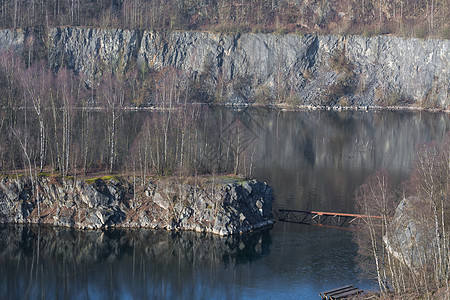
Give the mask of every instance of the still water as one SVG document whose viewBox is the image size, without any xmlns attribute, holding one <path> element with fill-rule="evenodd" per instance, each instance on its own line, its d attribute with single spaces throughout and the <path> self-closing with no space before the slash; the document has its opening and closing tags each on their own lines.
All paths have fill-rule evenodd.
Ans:
<svg viewBox="0 0 450 300">
<path fill-rule="evenodd" d="M 319 299 L 318 292 L 343 285 L 352 284 L 364 289 L 376 289 L 375 281 L 360 276 L 355 258 L 357 249 L 353 242 L 351 231 L 277 222 L 272 230 L 253 234 L 224 238 L 187 232 L 180 233 L 146 230 L 115 230 L 90 232 L 42 227 L 0 226 L 0 299 L 70 298 L 76 299 Z M 450 118 L 444 114 L 417 112 L 284 112 L 260 109 L 234 111 L 221 108 L 213 108 L 215 116 L 230 123 L 222 128 L 231 128 L 237 124 L 248 132 L 241 149 L 247 148 L 253 154 L 254 166 L 253 174 L 257 179 L 266 181 L 275 189 L 274 211 L 280 208 L 348 212 L 354 212 L 353 194 L 356 188 L 375 170 L 383 168 L 389 172 L 392 184 L 397 185 L 407 178 L 417 147 L 424 143 L 441 140 L 450 130 Z M 130 113 L 126 123 L 137 122 L 143 113 Z"/>
</svg>

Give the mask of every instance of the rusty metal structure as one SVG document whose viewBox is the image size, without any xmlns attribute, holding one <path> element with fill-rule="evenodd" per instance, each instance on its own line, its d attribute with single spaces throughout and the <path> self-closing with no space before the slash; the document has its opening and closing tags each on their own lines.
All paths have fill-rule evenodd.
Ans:
<svg viewBox="0 0 450 300">
<path fill-rule="evenodd" d="M 277 214 L 279 221 L 285 222 L 302 224 L 311 225 L 332 227 L 347 228 L 353 225 L 359 224 L 361 222 L 369 222 L 381 223 L 383 217 L 379 216 L 371 216 L 358 214 L 340 213 L 331 212 L 309 211 L 298 210 L 284 209 L 279 209 Z"/>
</svg>

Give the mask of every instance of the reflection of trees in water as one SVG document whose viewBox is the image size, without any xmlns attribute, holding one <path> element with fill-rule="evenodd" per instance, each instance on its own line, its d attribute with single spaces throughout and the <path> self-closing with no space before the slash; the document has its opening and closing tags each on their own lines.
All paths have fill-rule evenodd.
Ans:
<svg viewBox="0 0 450 300">
<path fill-rule="evenodd" d="M 320 210 L 337 209 L 350 212 L 354 211 L 352 200 L 356 189 L 371 173 L 380 168 L 384 168 L 392 173 L 391 179 L 395 185 L 405 179 L 414 157 L 416 148 L 419 144 L 433 140 L 441 140 L 450 127 L 450 120 L 447 115 L 422 112 L 398 112 L 327 111 L 283 112 L 266 110 L 263 117 L 262 128 L 258 130 L 258 156 L 264 164 L 256 164 L 256 172 L 258 179 L 268 181 L 274 189 L 277 200 L 274 204 L 280 207 Z"/>
<path fill-rule="evenodd" d="M 117 286 L 134 287 L 143 289 L 135 295 L 139 297 L 144 293 L 153 296 L 158 285 L 165 283 L 179 287 L 174 287 L 174 291 L 187 289 L 185 285 L 196 284 L 191 281 L 203 281 L 205 276 L 211 280 L 220 280 L 220 271 L 224 266 L 229 267 L 254 261 L 270 254 L 271 237 L 268 231 L 251 234 L 225 237 L 191 232 L 171 232 L 139 229 L 135 230 L 81 231 L 65 228 L 15 226 L 7 226 L 0 229 L 0 264 L 4 271 L 0 276 L 0 286 L 7 286 L 8 295 L 0 295 L 2 299 L 24 298 L 42 293 L 51 295 L 87 292 L 86 289 L 105 289 L 103 294 L 112 293 Z"/>
<path fill-rule="evenodd" d="M 233 110 L 221 107 L 194 107 L 177 110 L 146 112 L 121 112 L 116 124 L 115 172 L 133 172 L 141 176 L 158 173 L 173 174 L 193 174 L 231 172 L 255 176 L 272 184 L 278 199 L 276 206 L 289 197 L 304 201 L 300 209 L 336 209 L 353 211 L 352 199 L 355 189 L 375 170 L 383 167 L 392 173 L 391 178 L 395 184 L 405 179 L 416 149 L 419 144 L 433 140 L 441 140 L 450 126 L 450 120 L 447 115 L 422 112 L 403 112 L 321 111 L 287 112 L 265 109 L 253 109 Z M 78 127 L 72 126 L 71 136 L 63 141 L 70 142 L 71 156 L 65 160 L 70 166 L 93 171 L 109 170 L 111 153 L 108 140 L 108 119 L 103 111 L 73 111 L 71 117 L 73 124 L 82 124 Z M 8 130 L 13 122 L 16 131 L 20 136 L 24 119 L 23 110 L 11 115 L 3 110 L 0 114 L 0 171 L 25 167 L 22 151 L 16 137 Z M 44 123 L 49 129 L 45 135 L 48 139 L 46 163 L 59 170 L 62 158 L 63 133 L 60 127 L 55 128 L 54 110 L 45 110 L 46 119 Z M 26 135 L 32 161 L 39 162 L 39 124 L 33 113 L 29 112 L 27 122 L 32 134 Z M 333 199 L 338 194 L 342 202 L 334 207 L 329 207 L 329 199 Z M 56 110 L 56 122 L 63 117 L 63 112 Z M 295 208 L 296 204 L 289 203 L 288 208 Z"/>
<path fill-rule="evenodd" d="M 18 138 L 26 142 L 28 153 L 32 162 L 41 160 L 40 139 L 45 138 L 45 165 L 63 173 L 74 173 L 75 169 L 82 171 L 110 171 L 112 164 L 114 171 L 147 174 L 201 174 L 215 172 L 235 172 L 245 174 L 252 174 L 250 166 L 255 167 L 264 157 L 264 165 L 289 171 L 295 168 L 316 169 L 321 168 L 338 172 L 332 177 L 345 177 L 341 170 L 362 170 L 365 175 L 382 166 L 389 166 L 398 171 L 408 169 L 418 143 L 441 139 L 449 126 L 448 118 L 436 114 L 405 112 L 357 112 L 353 111 L 335 112 L 319 111 L 297 112 L 284 112 L 262 109 L 246 109 L 238 111 L 217 107 L 196 106 L 176 110 L 148 112 L 119 112 L 115 117 L 113 144 L 111 120 L 108 112 L 79 110 L 70 112 L 71 126 L 59 126 L 64 123 L 66 110 L 43 109 L 44 136 L 40 132 L 40 122 L 33 111 L 28 112 L 26 126 L 24 110 L 9 114 L 4 110 L 0 114 L 0 171 L 24 168 L 27 164 Z"/>
<path fill-rule="evenodd" d="M 0 255 L 3 259 L 14 261 L 21 259 L 23 255 L 28 256 L 39 247 L 41 259 L 48 259 L 59 258 L 72 261 L 78 264 L 112 262 L 120 260 L 133 255 L 138 255 L 150 259 L 154 259 L 156 264 L 172 264 L 174 255 L 178 257 L 186 266 L 208 264 L 229 264 L 244 263 L 269 255 L 271 239 L 269 231 L 263 231 L 250 234 L 222 237 L 217 235 L 203 234 L 192 232 L 169 232 L 161 230 L 149 230 L 145 229 L 133 230 L 127 230 L 115 229 L 103 231 L 82 231 L 66 228 L 27 226 L 16 226 L 8 225 L 0 229 L 1 242 Z"/>
</svg>

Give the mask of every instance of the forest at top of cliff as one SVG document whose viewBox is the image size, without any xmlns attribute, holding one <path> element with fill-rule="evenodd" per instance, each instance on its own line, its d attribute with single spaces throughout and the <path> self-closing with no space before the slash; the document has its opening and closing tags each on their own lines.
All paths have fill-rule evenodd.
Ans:
<svg viewBox="0 0 450 300">
<path fill-rule="evenodd" d="M 0 0 L 0 28 L 21 28 L 41 26 L 53 27 L 58 26 L 87 26 L 91 27 L 160 30 L 204 30 L 222 32 L 300 33 L 339 34 L 356 34 L 367 35 L 392 34 L 400 36 L 425 38 L 427 37 L 450 38 L 450 10 L 447 0 Z"/>
</svg>

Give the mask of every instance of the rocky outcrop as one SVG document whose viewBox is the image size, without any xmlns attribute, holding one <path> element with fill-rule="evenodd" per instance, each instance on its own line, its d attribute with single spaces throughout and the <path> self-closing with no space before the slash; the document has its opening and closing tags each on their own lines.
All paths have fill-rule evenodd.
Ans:
<svg viewBox="0 0 450 300">
<path fill-rule="evenodd" d="M 6 51 L 10 50 L 19 53 L 23 51 L 25 38 L 25 32 L 22 30 L 13 30 L 3 29 L 5 30 L 0 30 L 0 51 Z"/>
<path fill-rule="evenodd" d="M 215 97 L 215 89 L 220 82 L 222 95 L 228 102 L 239 103 L 255 101 L 268 90 L 274 96 L 288 98 L 298 104 L 322 104 L 331 105 L 341 102 L 344 96 L 347 104 L 363 105 L 384 104 L 397 105 L 405 103 L 448 108 L 450 104 L 449 95 L 450 62 L 449 40 L 429 40 L 383 36 L 370 37 L 354 36 L 336 36 L 256 34 L 226 34 L 188 31 L 160 32 L 134 30 L 78 28 L 50 28 L 47 33 L 48 61 L 54 70 L 66 66 L 85 74 L 89 80 L 101 74 L 108 68 L 123 70 L 136 64 L 157 70 L 166 67 L 174 67 L 186 71 L 206 89 L 211 97 Z M 28 39 L 22 31 L 0 30 L 0 49 L 12 45 L 18 51 L 25 48 L 20 46 Z"/>
<path fill-rule="evenodd" d="M 49 30 L 48 34 L 49 62 L 53 69 L 57 69 L 61 66 L 65 66 L 73 70 L 77 73 L 84 73 L 88 75 L 88 79 L 101 75 L 105 70 L 112 67 L 118 70 L 124 70 L 129 65 L 139 46 L 140 40 L 140 32 L 118 29 L 104 30 L 92 28 L 68 28 L 56 28 Z"/>
<path fill-rule="evenodd" d="M 219 180 L 209 181 L 204 179 L 196 183 L 190 183 L 173 180 L 161 180 L 154 182 L 141 183 L 118 178 L 106 180 L 100 179 L 89 181 L 69 179 L 64 181 L 60 178 L 41 177 L 32 181 L 26 177 L 5 178 L 0 181 L 0 223 L 34 223 L 90 229 L 110 227 L 135 227 L 160 228 L 171 230 L 189 230 L 214 233 L 222 236 L 246 232 L 273 225 L 273 220 L 271 212 L 273 199 L 272 190 L 267 184 L 255 181 Z"/>
<path fill-rule="evenodd" d="M 389 226 L 388 234 L 384 236 L 384 242 L 388 250 L 401 262 L 405 264 L 413 270 L 426 265 L 433 262 L 435 258 L 434 255 L 437 249 L 435 229 L 432 215 L 433 216 L 429 203 L 421 198 L 411 196 L 401 201 L 397 208 L 394 216 Z"/>
</svg>

